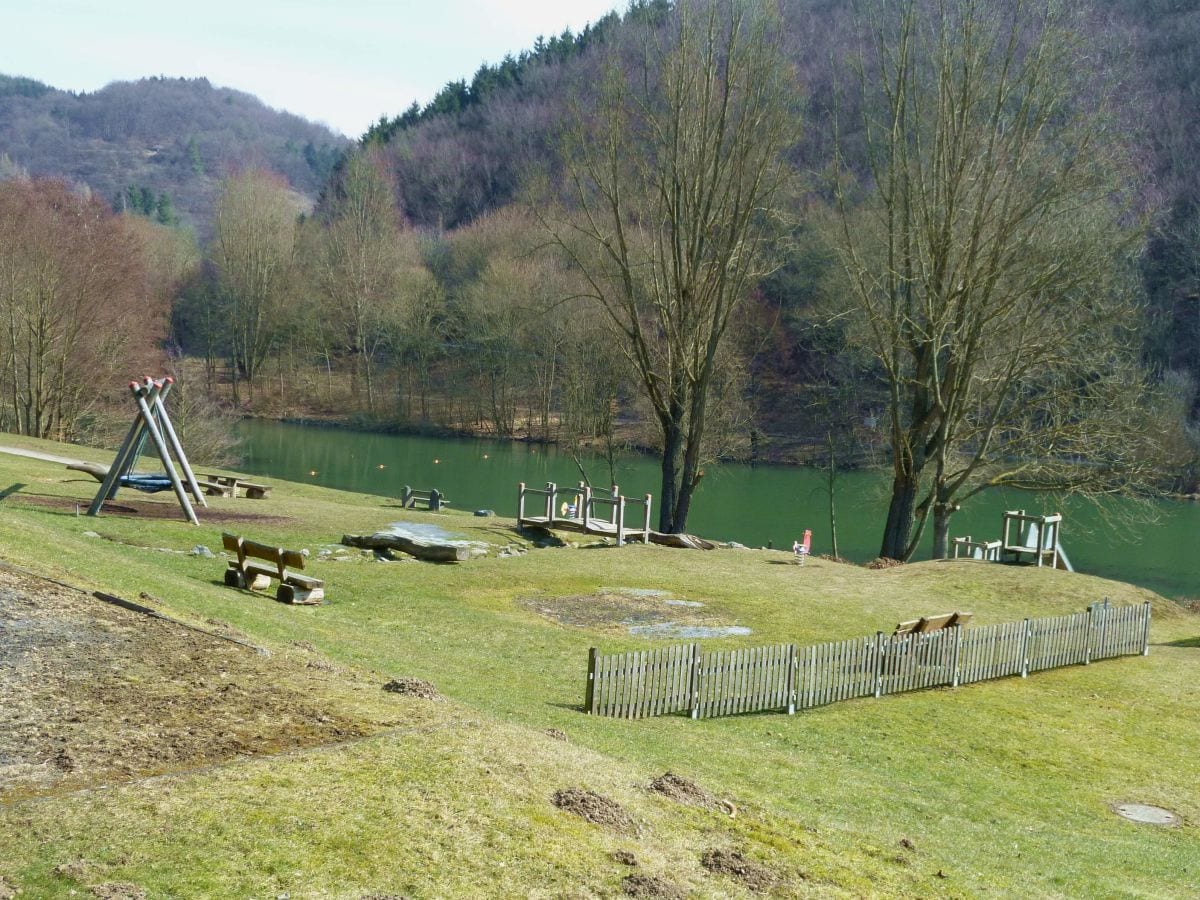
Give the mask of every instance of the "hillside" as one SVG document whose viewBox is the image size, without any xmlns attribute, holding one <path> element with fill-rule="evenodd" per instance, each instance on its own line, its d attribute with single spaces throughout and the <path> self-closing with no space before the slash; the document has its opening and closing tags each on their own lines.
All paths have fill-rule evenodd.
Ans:
<svg viewBox="0 0 1200 900">
<path fill-rule="evenodd" d="M 205 233 L 219 179 L 240 166 L 256 163 L 284 175 L 295 190 L 314 201 L 348 141 L 325 127 L 270 108 L 251 95 L 210 84 L 206 79 L 145 78 L 136 82 L 115 82 L 93 93 L 74 94 L 25 78 L 0 74 L 0 167 L 25 171 L 32 175 L 55 176 L 86 185 L 119 209 L 132 205 L 159 217 L 161 196 L 169 198 L 162 219 L 173 216 Z"/>
<path fill-rule="evenodd" d="M 488 213 L 519 201 L 524 179 L 530 171 L 556 171 L 559 138 L 575 103 L 585 109 L 595 91 L 606 55 L 616 52 L 635 65 L 645 38 L 666 15 L 668 4 L 646 0 L 632 4 L 623 18 L 611 14 L 583 33 L 538 41 L 533 49 L 479 70 L 471 80 L 451 82 L 424 109 L 413 108 L 372 130 L 367 136 L 386 147 L 395 179 L 400 210 L 413 225 L 437 229 L 459 229 Z M 1135 186 L 1151 224 L 1140 270 L 1148 303 L 1145 354 L 1152 369 L 1184 371 L 1200 384 L 1200 317 L 1196 313 L 1200 289 L 1200 178 L 1190 160 L 1200 126 L 1193 98 L 1200 86 L 1194 46 L 1200 38 L 1200 21 L 1194 12 L 1176 3 L 1091 0 L 1077 9 L 1077 29 L 1107 62 L 1119 123 L 1140 160 L 1144 182 Z M 852 148 L 857 88 L 845 63 L 857 47 L 845 6 L 825 0 L 803 0 L 782 6 L 787 41 L 807 103 L 802 139 L 791 155 L 808 189 L 819 192 L 833 155 L 833 109 L 840 104 L 839 125 Z M 784 326 L 802 315 L 821 272 L 823 248 L 801 235 L 793 258 L 763 287 L 770 309 L 779 311 Z M 812 377 L 825 355 L 796 328 L 759 374 L 782 374 L 789 385 Z M 1200 413 L 1200 393 L 1188 398 Z"/>
<path fill-rule="evenodd" d="M 0 894 L 27 896 L 452 896 L 755 897 L 1196 896 L 1200 796 L 1195 777 L 1199 617 L 1129 585 L 1077 574 L 961 561 L 874 570 L 814 558 L 799 569 L 779 551 L 686 551 L 636 545 L 534 548 L 509 518 L 402 511 L 393 500 L 279 481 L 267 500 L 211 498 L 198 527 L 184 523 L 172 499 L 118 496 L 117 506 L 96 520 L 71 514 L 96 486 L 53 463 L 0 454 L 2 561 L 37 573 L 0 568 L 0 623 L 13 638 L 0 646 L 0 700 L 0 762 Z M 791 640 L 804 645 L 847 638 L 940 610 L 970 609 L 977 626 L 1077 611 L 1104 595 L 1116 605 L 1153 603 L 1150 652 L 967 685 L 846 701 L 788 715 L 776 712 L 693 720 L 682 714 L 628 721 L 582 712 L 587 652 L 663 647 L 628 627 L 649 617 L 749 628 L 749 636 L 704 639 L 705 652 Z M 226 560 L 191 552 L 198 544 L 220 551 L 222 529 L 312 553 L 305 571 L 326 581 L 326 605 L 298 608 L 221 584 Z M 374 558 L 336 546 L 342 533 L 373 530 L 400 518 L 477 541 L 489 554 L 454 566 Z M 1113 808 L 1130 802 L 1163 806 L 1183 820 L 1169 829 L 1124 821 Z M 59 455 L 107 458 L 82 448 L 25 439 L 21 444 Z M 91 596 L 96 589 L 156 610 L 149 618 Z"/>
</svg>

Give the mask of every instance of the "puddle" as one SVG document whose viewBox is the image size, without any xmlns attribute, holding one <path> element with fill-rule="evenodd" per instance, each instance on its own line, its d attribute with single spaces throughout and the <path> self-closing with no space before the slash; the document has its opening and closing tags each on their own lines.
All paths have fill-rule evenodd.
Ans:
<svg viewBox="0 0 1200 900">
<path fill-rule="evenodd" d="M 668 591 L 656 589 L 620 587 L 600 587 L 599 592 L 603 594 L 617 594 L 628 597 L 635 598 L 668 598 L 672 595 Z"/>
<path fill-rule="evenodd" d="M 628 630 L 630 634 L 643 637 L 656 638 L 713 638 L 733 636 L 744 636 L 752 633 L 751 628 L 740 626 L 709 626 L 687 625 L 671 622 L 632 626 Z"/>
<path fill-rule="evenodd" d="M 1164 827 L 1172 827 L 1180 824 L 1180 816 L 1166 809 L 1151 805 L 1130 803 L 1118 805 L 1112 808 L 1116 814 L 1131 821 L 1143 824 L 1149 824 Z"/>
</svg>

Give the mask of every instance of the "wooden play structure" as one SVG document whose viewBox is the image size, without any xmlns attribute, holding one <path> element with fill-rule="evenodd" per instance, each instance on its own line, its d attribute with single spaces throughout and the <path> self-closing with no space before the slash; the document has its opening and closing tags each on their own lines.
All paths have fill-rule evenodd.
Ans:
<svg viewBox="0 0 1200 900">
<path fill-rule="evenodd" d="M 979 541 L 974 540 L 971 535 L 953 538 L 953 559 L 965 558 L 976 559 L 996 562 L 1000 561 L 1000 549 L 1003 541 L 997 540 L 989 541 L 985 540 Z"/>
<path fill-rule="evenodd" d="M 88 511 L 88 516 L 97 516 L 106 500 L 114 498 L 119 488 L 128 487 L 151 493 L 173 488 L 182 510 L 192 524 L 199 524 L 189 496 L 202 506 L 208 507 L 167 413 L 165 402 L 174 382 L 170 377 L 156 380 L 146 376 L 142 382 L 133 381 L 129 383 L 130 392 L 137 406 L 137 414 Z M 149 441 L 163 466 L 163 474 L 137 474 L 134 470 Z M 172 461 L 172 455 L 178 465 L 179 472 Z"/>
<path fill-rule="evenodd" d="M 1028 557 L 1030 563 L 1039 567 L 1048 566 L 1068 571 L 1075 571 L 1061 542 L 1060 531 L 1063 518 L 1061 514 L 1039 515 L 1027 514 L 1025 510 L 1009 510 L 1002 514 L 1002 538 L 998 540 L 974 540 L 971 535 L 953 538 L 954 558 L 969 558 L 995 562 L 1022 563 Z"/>
<path fill-rule="evenodd" d="M 1031 557 L 1033 564 L 1039 567 L 1048 566 L 1069 571 L 1074 571 L 1061 543 L 1060 534 L 1062 515 L 1057 513 L 1046 516 L 1029 515 L 1023 510 L 1003 512 L 1003 536 L 1000 557 L 1002 561 L 1021 562 L 1025 556 Z"/>
<path fill-rule="evenodd" d="M 421 490 L 415 490 L 406 484 L 403 489 L 402 500 L 402 506 L 407 509 L 417 508 L 417 504 L 421 504 L 427 509 L 434 512 L 439 511 L 443 505 L 448 505 L 449 503 L 444 494 L 437 489 Z"/>
<path fill-rule="evenodd" d="M 959 626 L 966 626 L 974 616 L 969 612 L 954 612 L 924 617 L 899 623 L 893 633 L 891 638 L 898 639 L 915 634 L 926 634 Z"/>
<path fill-rule="evenodd" d="M 296 604 L 319 605 L 324 597 L 324 580 L 301 575 L 287 568 L 304 569 L 305 558 L 302 553 L 247 540 L 233 534 L 223 533 L 222 540 L 225 550 L 236 555 L 236 559 L 229 560 L 224 577 L 225 585 L 252 590 L 267 590 L 273 578 L 279 582 L 275 598 L 281 602 Z M 246 561 L 251 557 L 266 561 L 269 566 Z"/>
<path fill-rule="evenodd" d="M 549 481 L 544 489 L 529 488 L 523 481 L 519 486 L 517 524 L 518 528 L 527 526 L 571 531 L 604 536 L 615 537 L 618 547 L 632 539 L 648 543 L 653 539 L 650 524 L 652 496 L 648 493 L 642 498 L 631 498 L 620 495 L 618 486 L 614 485 L 609 489 L 597 489 L 580 481 L 578 487 L 561 487 Z M 630 526 L 627 511 L 631 508 L 641 511 L 640 525 Z M 539 498 L 533 514 L 526 514 L 526 498 Z"/>
</svg>

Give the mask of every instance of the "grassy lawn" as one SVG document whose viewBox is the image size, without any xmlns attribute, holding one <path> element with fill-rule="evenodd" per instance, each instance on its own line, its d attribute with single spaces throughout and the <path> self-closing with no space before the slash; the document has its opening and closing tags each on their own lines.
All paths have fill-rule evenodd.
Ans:
<svg viewBox="0 0 1200 900">
<path fill-rule="evenodd" d="M 779 551 L 723 550 L 706 553 L 639 546 L 532 549 L 507 520 L 400 510 L 398 501 L 277 481 L 268 501 L 210 499 L 212 514 L 256 514 L 264 520 L 190 526 L 179 518 L 76 517 L 73 502 L 89 502 L 97 484 L 58 465 L 0 454 L 0 558 L 45 575 L 133 599 L 144 593 L 165 613 L 198 624 L 223 623 L 272 650 L 307 641 L 332 663 L 380 680 L 401 675 L 428 679 L 448 698 L 442 702 L 395 700 L 415 708 L 400 726 L 362 740 L 64 794 L 0 803 L 0 886 L 22 886 L 26 896 L 64 896 L 101 882 L 134 882 L 153 896 L 460 896 L 464 895 L 619 896 L 624 876 L 637 871 L 699 896 L 748 896 L 747 882 L 700 865 L 706 850 L 731 848 L 770 870 L 778 896 L 1194 896 L 1200 892 L 1200 617 L 1136 587 L 1075 574 L 972 563 L 925 563 L 878 571 L 814 560 L 798 569 Z M 1116 604 L 1154 602 L 1151 654 L 951 689 L 847 702 L 797 715 L 765 714 L 694 722 L 677 716 L 628 723 L 581 714 L 587 649 L 619 650 L 650 645 L 625 630 L 620 589 L 657 590 L 704 606 L 675 608 L 681 620 L 750 627 L 751 635 L 705 642 L 713 648 L 830 640 L 887 630 L 903 619 L 956 609 L 972 611 L 978 624 L 1077 611 L 1106 595 Z M 312 551 L 311 573 L 326 580 L 326 606 L 289 607 L 221 585 L 223 561 L 187 554 L 197 543 L 219 551 L 221 530 Z M 366 533 L 397 520 L 432 523 L 467 538 L 528 551 L 455 565 L 317 558 L 345 533 Z M 592 825 L 551 805 L 556 790 L 586 788 L 618 802 L 633 819 L 624 829 Z M 737 816 L 678 804 L 645 788 L 668 769 L 735 803 Z M 1163 829 L 1123 821 L 1110 808 L 1125 801 L 1164 805 L 1183 817 L 1182 827 Z M 82 448 L 25 440 L 19 445 L 65 456 L 108 460 Z M 636 869 L 611 858 L 622 849 L 638 857 Z"/>
</svg>

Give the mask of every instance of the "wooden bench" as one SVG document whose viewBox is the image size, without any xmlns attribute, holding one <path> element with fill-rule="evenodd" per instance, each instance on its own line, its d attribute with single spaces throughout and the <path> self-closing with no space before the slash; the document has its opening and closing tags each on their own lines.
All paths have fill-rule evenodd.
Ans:
<svg viewBox="0 0 1200 900">
<path fill-rule="evenodd" d="M 449 505 L 449 502 L 443 494 L 436 489 L 424 490 L 415 490 L 406 484 L 403 489 L 402 502 L 403 508 L 416 508 L 416 503 L 421 503 L 431 511 L 439 511 L 443 505 Z"/>
<path fill-rule="evenodd" d="M 253 590 L 267 590 L 273 578 L 279 581 L 276 597 L 281 603 L 319 605 L 324 597 L 324 581 L 289 571 L 288 567 L 304 569 L 305 559 L 302 553 L 250 541 L 228 533 L 222 533 L 223 548 L 237 556 L 236 560 L 229 560 L 224 579 L 226 585 Z M 272 565 L 263 565 L 247 561 L 248 557 L 265 560 Z"/>
<path fill-rule="evenodd" d="M 232 497 L 244 496 L 250 499 L 264 499 L 270 496 L 271 486 L 250 482 L 238 476 L 227 476 L 211 474 L 204 474 L 202 480 L 201 485 L 209 495 Z"/>
<path fill-rule="evenodd" d="M 924 617 L 914 620 L 899 623 L 891 636 L 895 639 L 902 639 L 915 634 L 925 634 L 948 628 L 967 625 L 973 617 L 972 613 L 955 612 Z"/>
</svg>

